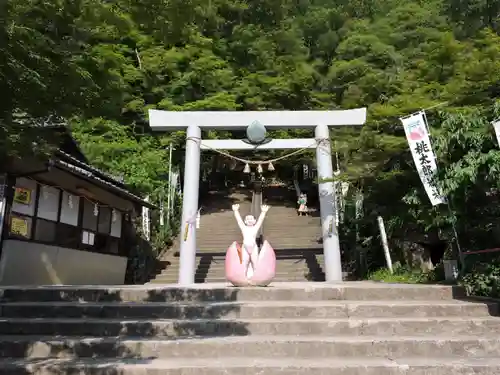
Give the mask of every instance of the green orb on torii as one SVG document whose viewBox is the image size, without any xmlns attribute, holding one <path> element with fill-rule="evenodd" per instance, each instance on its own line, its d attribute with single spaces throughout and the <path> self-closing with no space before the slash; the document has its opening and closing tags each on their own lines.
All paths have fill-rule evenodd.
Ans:
<svg viewBox="0 0 500 375">
<path fill-rule="evenodd" d="M 253 121 L 247 128 L 246 131 L 247 141 L 252 144 L 257 145 L 265 143 L 267 139 L 266 140 L 267 131 L 264 125 L 257 121 Z"/>
</svg>

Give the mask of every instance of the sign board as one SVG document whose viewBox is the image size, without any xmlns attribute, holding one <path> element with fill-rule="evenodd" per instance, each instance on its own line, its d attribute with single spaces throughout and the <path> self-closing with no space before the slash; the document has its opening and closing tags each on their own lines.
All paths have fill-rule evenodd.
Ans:
<svg viewBox="0 0 500 375">
<path fill-rule="evenodd" d="M 15 189 L 14 198 L 14 202 L 25 205 L 29 205 L 31 202 L 31 195 L 32 193 L 30 189 L 28 189 L 20 187 L 16 187 Z"/>
<path fill-rule="evenodd" d="M 433 179 L 437 171 L 437 167 L 435 155 L 432 149 L 428 129 L 425 120 L 424 113 L 422 112 L 401 119 L 409 146 L 419 175 L 425 190 L 433 206 L 445 203 L 446 200 L 438 189 Z"/>
<path fill-rule="evenodd" d="M 13 234 L 24 237 L 25 238 L 30 238 L 28 218 L 25 218 L 16 216 L 12 216 L 11 219 L 10 232 Z"/>
</svg>

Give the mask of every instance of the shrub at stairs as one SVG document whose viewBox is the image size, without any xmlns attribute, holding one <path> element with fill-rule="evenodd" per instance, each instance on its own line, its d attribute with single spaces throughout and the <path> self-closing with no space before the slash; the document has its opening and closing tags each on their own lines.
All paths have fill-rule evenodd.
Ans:
<svg viewBox="0 0 500 375">
<path fill-rule="evenodd" d="M 393 266 L 393 270 L 392 274 L 387 268 L 382 268 L 369 275 L 368 280 L 390 283 L 406 283 L 410 284 L 425 283 L 436 283 L 444 280 L 444 268 L 442 264 L 438 264 L 432 271 L 424 272 L 419 269 L 413 269 L 403 266 L 397 263 Z"/>
<path fill-rule="evenodd" d="M 469 295 L 489 297 L 496 298 L 500 298 L 500 263 L 498 260 L 491 262 L 482 262 L 474 264 L 466 274 L 461 278 L 460 283 L 462 285 L 466 288 Z"/>
</svg>

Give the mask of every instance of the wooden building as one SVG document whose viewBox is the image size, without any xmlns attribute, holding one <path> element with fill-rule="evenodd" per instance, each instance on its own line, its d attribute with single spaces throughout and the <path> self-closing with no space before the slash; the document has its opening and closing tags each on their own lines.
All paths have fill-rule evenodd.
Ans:
<svg viewBox="0 0 500 375">
<path fill-rule="evenodd" d="M 65 128 L 59 127 L 49 130 L 57 133 L 58 149 L 46 158 L 21 158 L 10 160 L 0 173 L 0 285 L 47 285 L 56 284 L 89 285 L 103 284 L 110 285 L 124 283 L 130 244 L 130 220 L 140 214 L 142 207 L 153 207 L 135 194 L 120 181 L 91 166 Z"/>
</svg>

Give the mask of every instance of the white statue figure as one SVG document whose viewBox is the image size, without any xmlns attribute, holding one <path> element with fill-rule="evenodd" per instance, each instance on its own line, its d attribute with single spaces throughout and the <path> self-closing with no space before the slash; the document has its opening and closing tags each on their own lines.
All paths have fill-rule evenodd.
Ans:
<svg viewBox="0 0 500 375">
<path fill-rule="evenodd" d="M 262 225 L 270 206 L 265 205 L 261 206 L 261 213 L 257 221 L 252 215 L 247 215 L 243 221 L 239 212 L 239 205 L 235 204 L 232 208 L 243 237 L 243 243 L 241 248 L 236 241 L 229 247 L 226 257 L 226 277 L 232 284 L 236 286 L 255 285 L 264 286 L 268 285 L 275 276 L 276 258 L 274 252 L 269 243 L 265 241 L 260 252 L 256 242 L 257 235 Z"/>
</svg>

